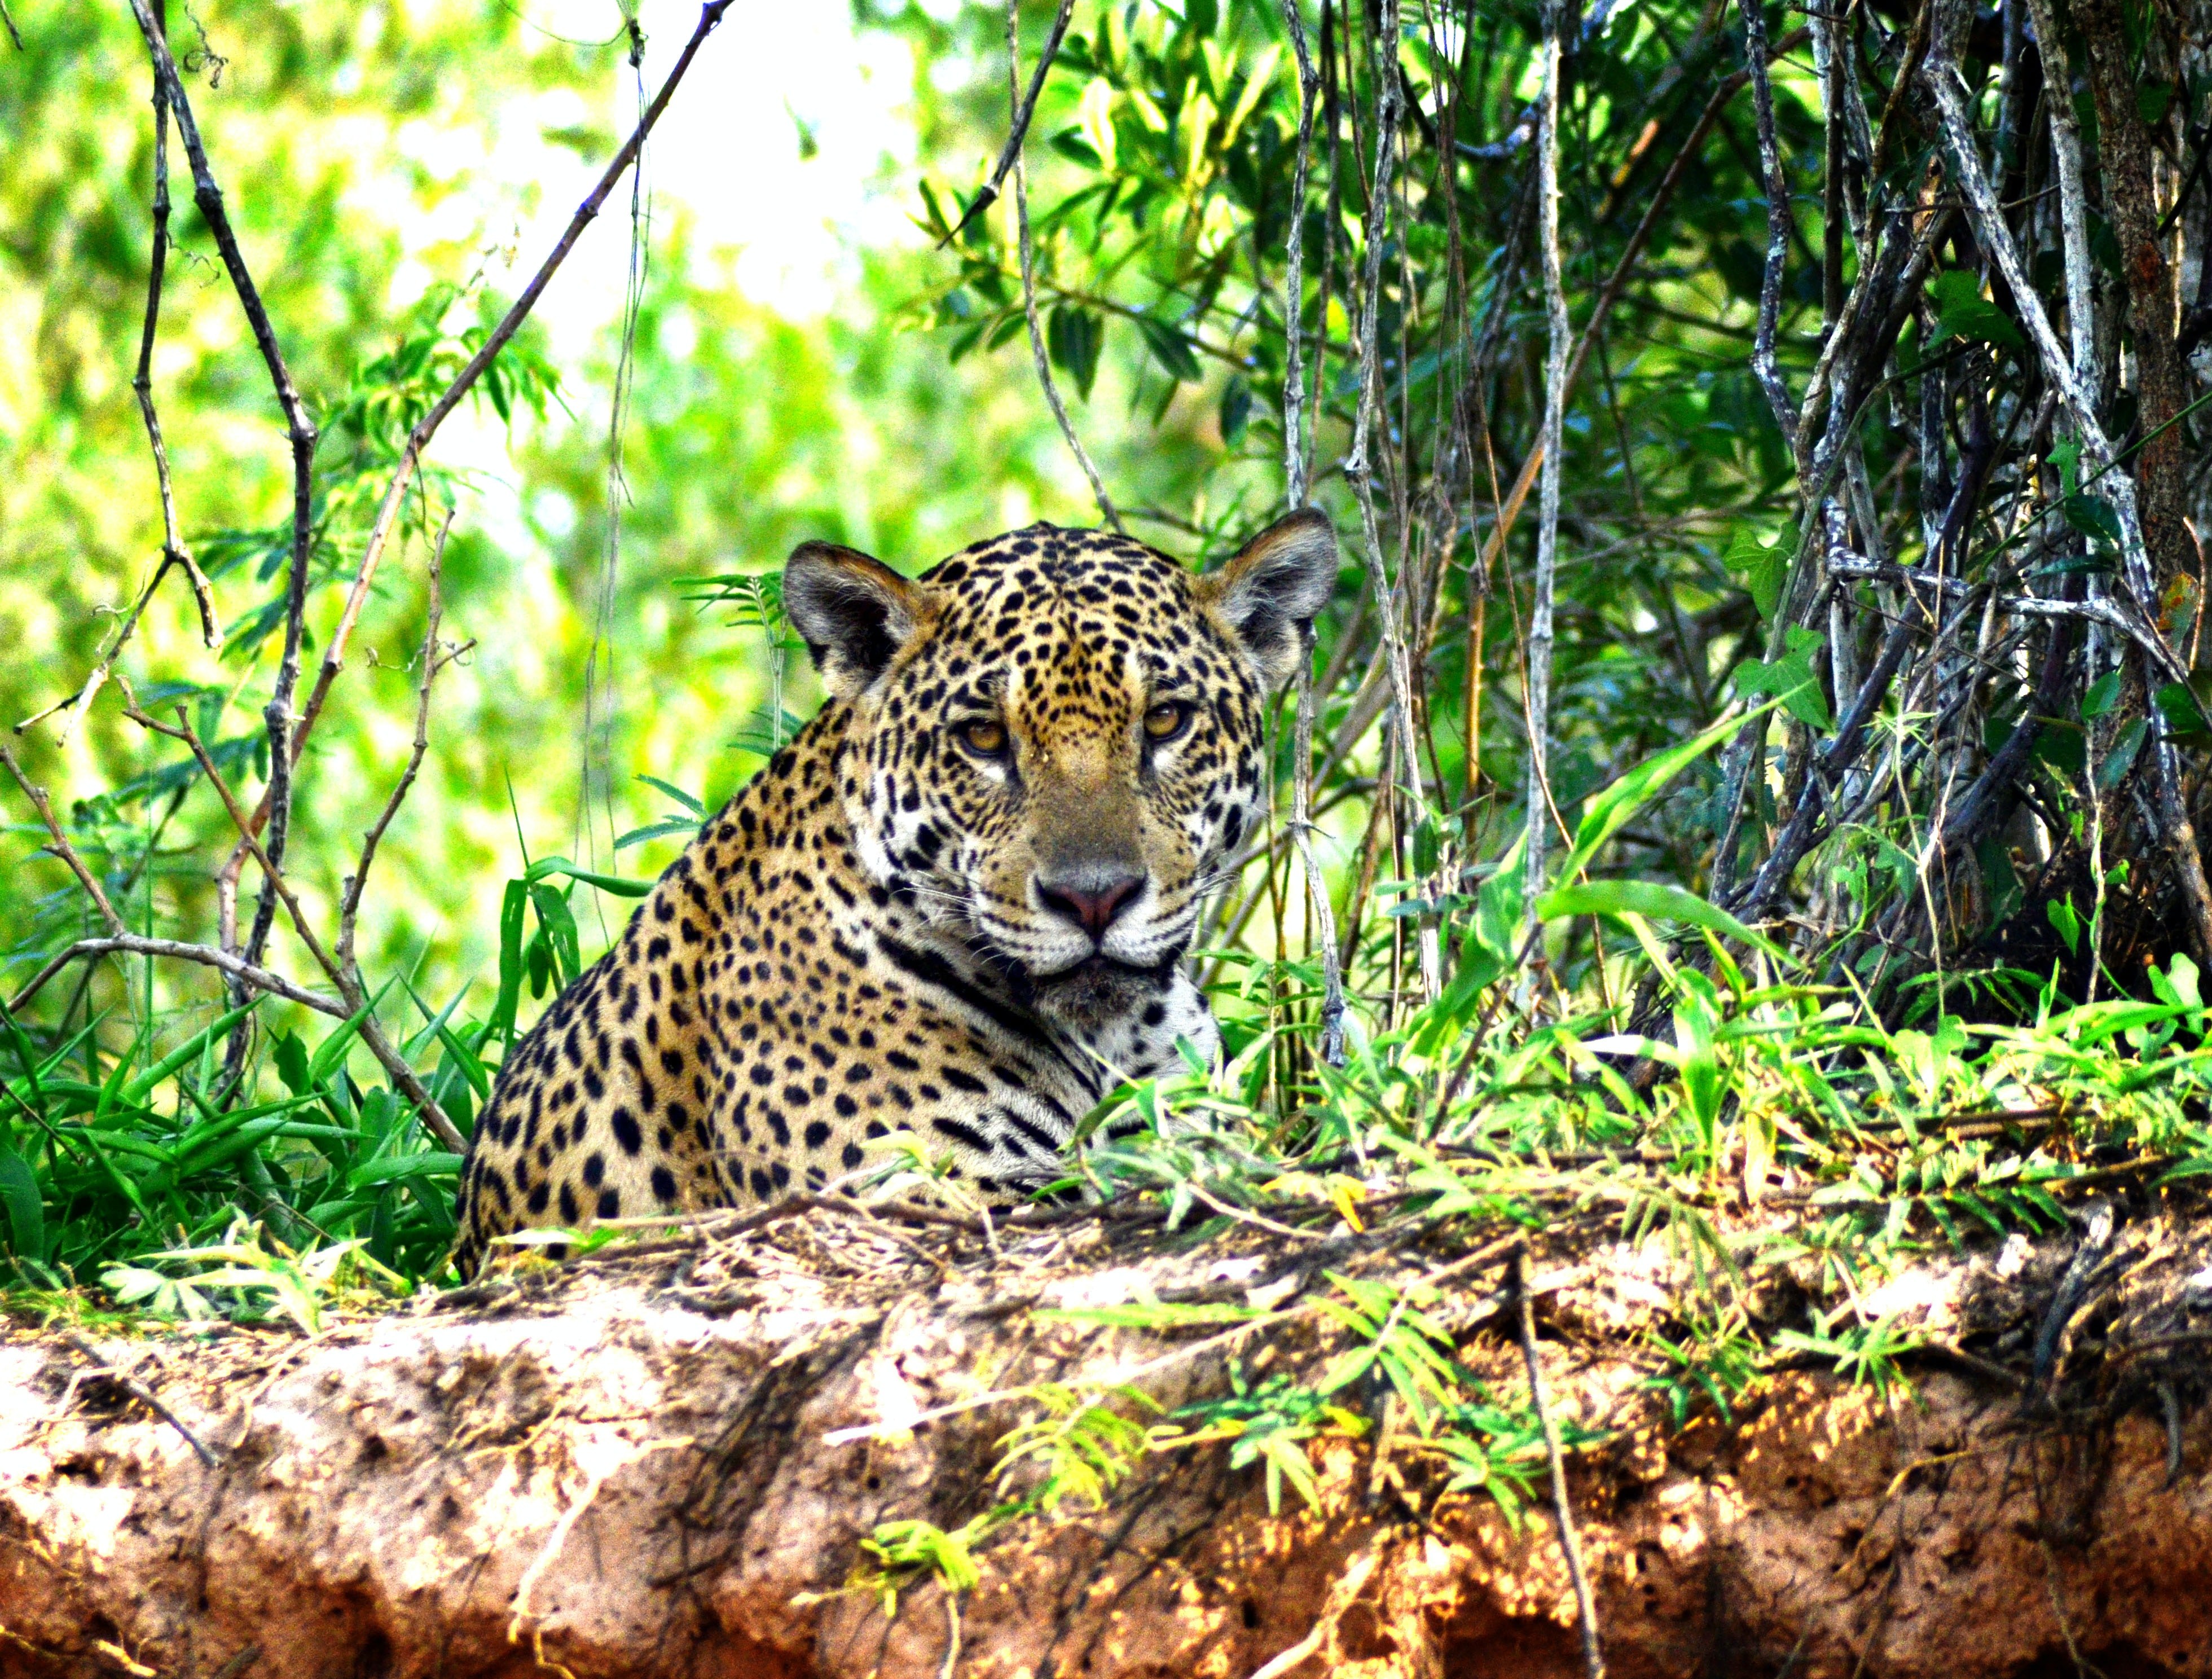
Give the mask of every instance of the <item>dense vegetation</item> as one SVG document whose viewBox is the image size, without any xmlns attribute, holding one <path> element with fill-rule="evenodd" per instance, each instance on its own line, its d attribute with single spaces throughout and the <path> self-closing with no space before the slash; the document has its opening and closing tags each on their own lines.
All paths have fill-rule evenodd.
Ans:
<svg viewBox="0 0 2212 1679">
<path fill-rule="evenodd" d="M 913 235 L 852 252 L 833 313 L 794 324 L 745 299 L 685 225 L 651 222 L 618 168 L 590 241 L 631 244 L 620 316 L 586 355 L 511 307 L 538 256 L 495 248 L 526 200 L 572 204 L 618 148 L 575 93 L 652 94 L 626 43 L 568 43 L 502 5 L 368 12 L 247 3 L 170 19 L 179 75 L 149 119 L 149 9 L 31 7 L 0 70 L 0 622 L 12 746 L 0 1053 L 0 1232 L 20 1294 L 315 1319 L 332 1299 L 440 1279 L 459 1144 L 517 1031 L 607 940 L 643 883 L 817 699 L 778 615 L 775 570 L 799 537 L 841 538 L 911 569 L 1029 516 L 1110 520 L 1200 563 L 1308 497 L 1336 514 L 1348 564 L 1277 731 L 1278 816 L 1223 897 L 1201 957 L 1227 1027 L 1227 1064 L 1125 1095 L 1158 1128 L 1072 1167 L 1101 1189 L 1153 1197 L 1167 1226 L 1391 1232 L 1604 1220 L 1668 1232 L 1701 1286 L 1652 1360 L 1678 1404 L 1728 1398 L 1758 1367 L 1733 1280 L 1771 1262 L 1817 1281 L 1792 1346 L 1884 1381 L 1911 1339 L 1864 1305 L 1867 1281 L 1920 1243 L 2063 1224 L 2084 1184 L 2175 1183 L 2212 1167 L 2204 1106 L 2202 630 L 2212 74 L 2202 6 L 2031 0 L 1790 12 L 1688 0 L 1592 6 L 1088 4 L 1024 10 L 859 4 L 854 40 L 903 50 L 918 163 L 890 170 Z M 1355 1347 L 1334 1385 L 1379 1370 L 1495 1494 L 1486 1439 L 1526 1467 L 1526 1417 L 1486 1410 L 1413 1299 L 1348 1283 L 1328 1311 Z M 1239 1384 L 1181 1439 L 1234 1437 L 1294 1482 L 1330 1392 Z M 477 122 L 503 110 L 545 133 L 544 180 L 494 179 Z M 237 241 L 188 188 L 179 93 L 198 116 Z M 1024 1451 L 1115 1425 L 1096 1396 L 1058 1396 Z M 673 105 L 707 98 L 735 21 L 708 37 Z M 175 484 L 167 521 L 139 397 L 155 402 Z M 659 73 L 693 21 L 647 14 Z M 934 1181 L 912 1151 L 876 1174 L 908 1193 Z M 258 345 L 238 295 L 251 272 L 270 331 Z M 894 1573 L 945 1536 L 886 1537 Z M 289 450 L 270 367 L 299 391 Z"/>
</svg>

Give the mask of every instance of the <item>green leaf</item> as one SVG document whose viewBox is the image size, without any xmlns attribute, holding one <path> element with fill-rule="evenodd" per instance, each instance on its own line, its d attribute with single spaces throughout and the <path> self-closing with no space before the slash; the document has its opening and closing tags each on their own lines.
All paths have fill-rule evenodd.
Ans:
<svg viewBox="0 0 2212 1679">
<path fill-rule="evenodd" d="M 1224 444 L 1233 448 L 1241 441 L 1248 426 L 1253 405 L 1253 394 L 1249 383 L 1242 374 L 1231 374 L 1223 389 L 1218 414 L 1219 429 Z"/>
<path fill-rule="evenodd" d="M 280 1076 L 295 1095 L 305 1095 L 311 1087 L 308 1077 L 309 1060 L 305 1045 L 296 1034 L 284 1031 L 273 1038 L 273 1056 Z"/>
<path fill-rule="evenodd" d="M 2109 502 L 2099 496 L 2079 493 L 2065 496 L 2061 508 L 2069 524 L 2082 534 L 2117 548 L 2121 543 L 2121 529 L 2117 514 Z"/>
<path fill-rule="evenodd" d="M 536 896 L 536 883 L 550 876 L 560 876 L 599 888 L 619 897 L 641 898 L 649 895 L 657 881 L 650 879 L 639 879 L 600 873 L 579 868 L 564 857 L 543 858 L 532 864 L 525 879 L 532 885 L 533 899 Z"/>
<path fill-rule="evenodd" d="M 1645 761 L 1588 799 L 1571 849 L 1559 870 L 1559 879 L 1568 882 L 1585 867 L 1601 845 L 1631 821 L 1680 773 L 1747 722 L 1781 703 L 1776 699 L 1743 716 L 1722 719 L 1692 738 Z"/>
<path fill-rule="evenodd" d="M 1795 963 L 1788 952 L 1721 908 L 1678 885 L 1662 882 L 1607 880 L 1559 886 L 1539 899 L 1537 914 L 1546 921 L 1582 915 L 1634 915 L 1679 922 L 1752 946 L 1784 962 Z"/>
<path fill-rule="evenodd" d="M 2188 684 L 2171 683 L 2159 689 L 2154 701 L 2172 734 L 2198 742 L 2212 732 L 2212 719 L 2209 719 L 2199 698 Z"/>
<path fill-rule="evenodd" d="M 2081 771 L 2087 763 L 2087 739 L 2085 731 L 2079 726 L 2058 718 L 2045 717 L 2035 719 L 2040 725 L 2033 751 L 2034 757 L 2069 776 Z"/>
<path fill-rule="evenodd" d="M 2091 721 L 2106 715 L 2117 704 L 2121 682 L 2121 672 L 2116 668 L 2092 684 L 2083 695 L 2080 715 L 2083 721 Z"/>
<path fill-rule="evenodd" d="M 2096 784 L 2101 793 L 2118 786 L 2132 767 L 2140 751 L 2148 731 L 2148 719 L 2137 716 L 2124 728 L 2097 769 Z"/>
<path fill-rule="evenodd" d="M 626 831 L 615 841 L 613 849 L 617 852 L 633 846 L 670 836 L 697 834 L 701 825 L 696 819 L 686 817 L 671 817 L 643 827 Z"/>
<path fill-rule="evenodd" d="M 1738 693 L 1747 697 L 1762 694 L 1774 694 L 1792 716 L 1810 727 L 1825 728 L 1830 721 L 1814 660 L 1824 645 L 1824 638 L 1811 630 L 1792 625 L 1786 630 L 1784 653 L 1771 662 L 1747 661 L 1737 667 L 1734 679 Z"/>
<path fill-rule="evenodd" d="M 35 1175 L 29 1163 L 12 1151 L 0 1147 L 0 1212 L 4 1212 L 6 1232 L 12 1251 L 23 1259 L 40 1260 L 45 1257 L 43 1202 Z"/>
<path fill-rule="evenodd" d="M 2081 451 L 2078 442 L 2068 441 L 2051 447 L 2045 458 L 2059 471 L 2063 496 L 2070 497 L 2078 493 L 2079 463 Z"/>
<path fill-rule="evenodd" d="M 168 1077 L 202 1053 L 204 1047 L 228 1035 L 233 1027 L 257 1008 L 261 999 L 258 998 L 222 1015 L 125 1086 L 119 1094 L 120 1102 L 132 1106 L 143 1103 Z"/>
<path fill-rule="evenodd" d="M 562 987 L 572 984 L 580 974 L 580 943 L 576 924 L 564 895 L 541 883 L 530 885 L 531 898 L 551 957 L 557 962 Z"/>
<path fill-rule="evenodd" d="M 708 812 L 701 800 L 670 782 L 648 775 L 638 775 L 635 779 L 673 799 L 693 816 L 703 820 Z"/>
<path fill-rule="evenodd" d="M 1196 383 L 1202 377 L 1196 357 L 1187 338 L 1173 325 L 1151 316 L 1137 316 L 1134 320 L 1155 361 L 1175 381 Z"/>
<path fill-rule="evenodd" d="M 517 879 L 506 883 L 500 923 L 499 957 L 500 971 L 499 988 L 491 1018 L 492 1026 L 503 1039 L 512 1038 L 526 967 L 524 937 L 528 902 L 528 883 Z"/>
<path fill-rule="evenodd" d="M 1096 312 L 1063 302 L 1054 307 L 1046 320 L 1046 341 L 1051 361 L 1071 378 L 1084 400 L 1090 398 L 1098 368 L 1104 334 L 1103 321 Z"/>
<path fill-rule="evenodd" d="M 2051 900 L 2046 903 L 2046 918 L 2065 943 L 2069 954 L 2078 954 L 2081 924 L 2080 916 L 2071 905 L 2070 894 L 2066 898 Z"/>
<path fill-rule="evenodd" d="M 1723 559 L 1729 572 L 1741 575 L 1762 617 L 1771 620 L 1778 610 L 1790 566 L 1796 553 L 1799 536 L 1794 526 L 1786 525 L 1769 538 L 1762 538 L 1747 527 L 1738 527 Z"/>
<path fill-rule="evenodd" d="M 1939 324 L 1929 341 L 1930 349 L 1948 338 L 1993 344 L 2016 349 L 2024 347 L 2020 332 L 1996 304 L 1982 296 L 1978 277 L 1960 270 L 1936 275 L 1928 283 L 1927 290 Z"/>
</svg>

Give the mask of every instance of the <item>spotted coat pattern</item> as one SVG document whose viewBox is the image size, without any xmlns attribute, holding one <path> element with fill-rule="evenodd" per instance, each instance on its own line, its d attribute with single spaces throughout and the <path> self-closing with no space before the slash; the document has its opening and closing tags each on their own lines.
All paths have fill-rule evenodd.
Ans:
<svg viewBox="0 0 2212 1679">
<path fill-rule="evenodd" d="M 784 600 L 832 696 L 817 716 L 716 815 L 659 879 L 609 952 L 561 995 L 510 1055 L 477 1126 L 459 1188 L 458 1264 L 472 1274 L 494 1237 L 521 1228 L 763 1201 L 798 1189 L 821 1189 L 880 1160 L 880 1141 L 904 1132 L 984 1193 L 1011 1193 L 1058 1175 L 1060 1152 L 1084 1113 L 1119 1081 L 1169 1070 L 1179 1037 L 1210 1054 L 1215 1026 L 1182 962 L 1207 891 L 1264 815 L 1263 715 L 1270 692 L 1294 666 L 1337 568 L 1328 521 L 1310 512 L 1274 526 L 1209 576 L 1121 535 L 1036 526 L 962 551 L 913 582 L 850 551 L 807 544 L 787 568 Z"/>
</svg>

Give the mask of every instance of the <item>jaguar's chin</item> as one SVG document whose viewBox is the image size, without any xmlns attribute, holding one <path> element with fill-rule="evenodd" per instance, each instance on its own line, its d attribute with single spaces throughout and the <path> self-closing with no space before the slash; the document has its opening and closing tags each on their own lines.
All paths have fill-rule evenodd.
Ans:
<svg viewBox="0 0 2212 1679">
<path fill-rule="evenodd" d="M 1099 952 L 1052 976 L 1030 976 L 1025 982 L 1026 1001 L 1038 1014 L 1073 1028 L 1091 1028 L 1136 1013 L 1160 999 L 1173 981 L 1174 960 L 1156 966 L 1139 967 L 1117 961 Z"/>
</svg>

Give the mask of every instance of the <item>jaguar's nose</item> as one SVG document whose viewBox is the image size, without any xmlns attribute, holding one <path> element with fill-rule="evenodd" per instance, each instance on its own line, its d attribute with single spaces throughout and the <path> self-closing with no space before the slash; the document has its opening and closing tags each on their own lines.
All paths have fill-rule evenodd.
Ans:
<svg viewBox="0 0 2212 1679">
<path fill-rule="evenodd" d="M 1085 871 L 1063 876 L 1049 882 L 1041 878 L 1035 882 L 1038 895 L 1046 909 L 1080 927 L 1096 942 L 1103 940 L 1109 926 L 1144 889 L 1144 876 L 1121 871 Z"/>
</svg>

